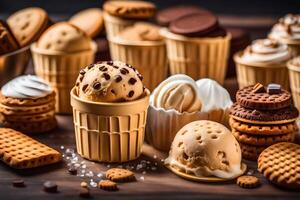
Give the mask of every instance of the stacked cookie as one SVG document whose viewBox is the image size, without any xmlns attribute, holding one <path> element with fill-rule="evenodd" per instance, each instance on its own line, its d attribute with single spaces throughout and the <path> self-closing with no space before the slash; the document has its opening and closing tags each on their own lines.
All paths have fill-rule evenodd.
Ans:
<svg viewBox="0 0 300 200">
<path fill-rule="evenodd" d="M 26 133 L 40 133 L 48 131 L 52 129 L 56 126 L 55 111 L 55 93 L 51 87 L 47 83 L 41 79 L 35 76 L 31 75 L 24 75 L 16 78 L 12 80 L 6 84 L 1 88 L 0 97 L 0 125 L 6 127 L 12 128 Z"/>
<path fill-rule="evenodd" d="M 16 39 L 12 33 L 9 27 L 5 21 L 0 20 L 0 55 L 14 51 L 18 49 L 19 47 L 19 45 Z"/>
<path fill-rule="evenodd" d="M 281 89 L 281 86 L 277 84 L 270 84 L 266 87 L 265 87 L 259 83 L 253 86 L 249 86 L 242 89 L 237 92 L 236 97 L 237 102 L 231 107 L 230 114 L 230 125 L 232 129 L 232 132 L 240 144 L 243 157 L 250 160 L 256 160 L 261 152 L 270 145 L 280 142 L 294 141 L 294 133 L 297 128 L 295 121 L 299 114 L 298 110 L 292 105 L 292 96 L 288 91 Z"/>
</svg>

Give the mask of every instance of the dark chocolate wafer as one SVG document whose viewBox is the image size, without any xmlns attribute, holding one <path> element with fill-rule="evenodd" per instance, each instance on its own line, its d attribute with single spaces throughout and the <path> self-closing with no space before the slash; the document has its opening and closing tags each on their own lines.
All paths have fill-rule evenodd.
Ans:
<svg viewBox="0 0 300 200">
<path fill-rule="evenodd" d="M 292 105 L 281 109 L 275 110 L 254 110 L 245 108 L 236 103 L 231 107 L 230 111 L 230 115 L 236 120 L 248 123 L 259 124 L 283 124 L 293 122 L 298 117 L 299 113 L 297 109 L 293 106 Z"/>
<path fill-rule="evenodd" d="M 212 14 L 208 13 L 192 13 L 194 14 L 187 15 L 180 18 L 172 22 L 171 22 L 169 27 L 170 31 L 176 34 L 178 34 L 190 37 L 204 37 L 210 33 L 214 31 L 219 27 L 217 17 Z"/>
<path fill-rule="evenodd" d="M 274 110 L 284 108 L 289 106 L 292 102 L 292 95 L 287 91 L 281 88 L 281 92 L 277 94 L 270 94 L 266 92 L 256 93 L 255 94 L 253 86 L 249 86 L 239 90 L 236 94 L 236 99 L 238 103 L 242 106 L 246 108 L 252 109 L 263 110 Z"/>
</svg>

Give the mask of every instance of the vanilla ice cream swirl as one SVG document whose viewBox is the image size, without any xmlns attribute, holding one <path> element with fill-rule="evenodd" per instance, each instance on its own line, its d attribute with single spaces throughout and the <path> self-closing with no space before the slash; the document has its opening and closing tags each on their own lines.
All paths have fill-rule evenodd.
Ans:
<svg viewBox="0 0 300 200">
<path fill-rule="evenodd" d="M 18 98 L 22 99 L 27 98 L 38 98 L 46 96 L 52 93 L 54 91 L 51 87 L 47 82 L 40 78 L 36 76 L 32 75 L 24 75 L 16 78 L 10 81 L 3 86 L 1 90 L 2 95 L 8 97 Z"/>
<path fill-rule="evenodd" d="M 269 35 L 270 38 L 275 39 L 281 41 L 279 40 L 283 39 L 300 40 L 300 15 L 297 15 L 289 14 L 285 16 L 281 18 L 280 18 L 278 23 L 274 25 Z"/>
<path fill-rule="evenodd" d="M 271 39 L 260 39 L 253 41 L 251 45 L 247 47 L 243 54 L 241 58 L 242 60 L 243 61 L 248 63 L 265 62 L 278 63 L 287 61 L 291 56 L 287 45 L 283 44 Z"/>
<path fill-rule="evenodd" d="M 189 113 L 193 112 L 200 111 L 202 104 L 200 99 L 200 95 L 195 82 L 193 79 L 185 75 L 175 75 L 170 77 L 161 83 L 153 92 L 150 98 L 150 104 L 157 108 L 162 108 L 166 110 L 171 110 L 173 109 L 181 113 L 185 112 L 189 112 Z"/>
</svg>

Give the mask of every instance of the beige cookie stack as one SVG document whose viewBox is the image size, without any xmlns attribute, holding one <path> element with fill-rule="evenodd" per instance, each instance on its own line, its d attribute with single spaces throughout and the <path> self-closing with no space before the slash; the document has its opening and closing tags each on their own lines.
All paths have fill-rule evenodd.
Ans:
<svg viewBox="0 0 300 200">
<path fill-rule="evenodd" d="M 51 87 L 47 83 L 35 76 L 28 75 L 24 75 L 14 79 L 6 84 L 1 88 L 0 99 L 0 123 L 2 126 L 12 128 L 27 133 L 43 133 L 51 130 L 56 127 L 55 110 L 55 93 Z"/>
<path fill-rule="evenodd" d="M 70 92 L 77 77 L 77 75 L 81 67 L 85 66 L 93 62 L 96 49 L 95 43 L 79 28 L 66 22 L 62 22 L 54 25 L 47 29 L 36 43 L 32 44 L 31 49 L 33 55 L 34 67 L 36 74 L 49 82 L 55 90 L 57 94 L 56 103 L 56 112 L 61 113 L 71 113 L 70 96 Z"/>
<path fill-rule="evenodd" d="M 156 9 L 155 5 L 149 2 L 143 1 L 130 1 L 126 0 L 124 1 L 108 1 L 103 5 L 104 15 L 105 26 L 108 38 L 111 38 L 118 35 L 119 32 L 123 30 L 127 27 L 132 25 L 137 21 L 146 20 L 151 17 L 154 16 Z"/>
<path fill-rule="evenodd" d="M 167 77 L 167 73 L 168 69 L 166 52 L 165 43 L 163 39 L 159 33 L 159 27 L 149 23 L 142 22 L 138 22 L 120 32 L 118 36 L 109 39 L 110 48 L 111 56 L 113 60 L 119 60 L 130 64 L 137 67 L 139 71 L 144 77 L 144 82 L 147 88 L 148 88 L 152 91 L 155 87 Z"/>
<path fill-rule="evenodd" d="M 238 91 L 236 95 L 237 102 L 231 107 L 230 114 L 231 117 L 229 121 L 233 134 L 239 142 L 241 147 L 243 158 L 251 160 L 256 160 L 261 152 L 269 146 L 279 142 L 290 142 L 294 141 L 295 131 L 297 130 L 297 126 L 295 122 L 299 114 L 298 110 L 292 105 L 292 98 L 289 92 L 280 88 L 280 85 L 274 84 L 269 84 L 267 88 L 264 88 L 261 84 L 257 84 L 254 86 L 249 86 Z"/>
</svg>

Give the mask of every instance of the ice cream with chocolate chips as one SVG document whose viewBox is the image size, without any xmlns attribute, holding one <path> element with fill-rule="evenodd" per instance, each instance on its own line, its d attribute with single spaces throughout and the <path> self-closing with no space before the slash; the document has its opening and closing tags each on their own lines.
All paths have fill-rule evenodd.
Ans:
<svg viewBox="0 0 300 200">
<path fill-rule="evenodd" d="M 132 101 L 137 99 L 141 97 L 144 92 L 144 87 L 142 81 L 142 76 L 138 72 L 138 71 L 129 65 L 119 61 L 110 61 L 106 62 L 101 62 L 97 64 L 93 64 L 81 70 L 76 85 L 78 88 L 78 96 L 83 99 L 98 102 L 119 102 Z"/>
</svg>

